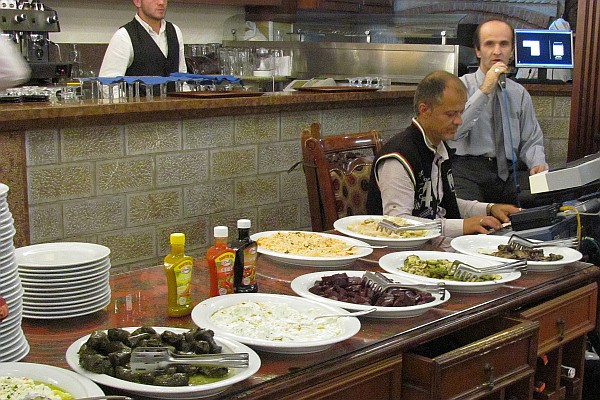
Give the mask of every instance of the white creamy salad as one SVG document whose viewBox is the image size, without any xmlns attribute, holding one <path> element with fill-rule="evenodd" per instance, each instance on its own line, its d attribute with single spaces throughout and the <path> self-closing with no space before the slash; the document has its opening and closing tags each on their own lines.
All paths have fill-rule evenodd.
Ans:
<svg viewBox="0 0 600 400">
<path fill-rule="evenodd" d="M 17 400 L 33 398 L 33 396 L 39 396 L 47 400 L 56 400 L 73 399 L 73 397 L 66 393 L 58 390 L 54 390 L 42 383 L 38 383 L 29 378 L 19 377 L 0 377 L 0 399 L 7 400 Z"/>
<path fill-rule="evenodd" d="M 285 304 L 279 304 L 264 302 L 241 302 L 241 303 L 221 309 L 211 315 L 212 322 L 230 333 L 250 338 L 282 342 L 299 342 L 325 340 L 340 336 L 344 330 L 342 323 L 339 318 L 331 317 L 312 319 L 316 316 L 323 314 L 323 310 L 309 308 L 299 311 Z"/>
</svg>

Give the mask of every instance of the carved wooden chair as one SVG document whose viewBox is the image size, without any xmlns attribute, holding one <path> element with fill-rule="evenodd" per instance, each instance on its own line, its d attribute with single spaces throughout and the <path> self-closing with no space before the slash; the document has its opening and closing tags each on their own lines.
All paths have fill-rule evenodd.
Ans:
<svg viewBox="0 0 600 400">
<path fill-rule="evenodd" d="M 303 131 L 301 139 L 303 156 L 303 166 L 308 192 L 312 231 L 323 231 L 333 229 L 333 224 L 337 219 L 351 215 L 366 214 L 366 198 L 373 159 L 375 154 L 381 149 L 383 142 L 379 132 L 374 130 L 366 132 L 321 137 L 321 127 L 319 123 L 313 123 L 310 128 Z"/>
</svg>

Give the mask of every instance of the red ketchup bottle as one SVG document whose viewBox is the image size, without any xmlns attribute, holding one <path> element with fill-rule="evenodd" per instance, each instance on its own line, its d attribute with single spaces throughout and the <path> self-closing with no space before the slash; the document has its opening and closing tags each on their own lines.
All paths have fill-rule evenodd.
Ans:
<svg viewBox="0 0 600 400">
<path fill-rule="evenodd" d="M 234 273 L 235 251 L 227 245 L 228 237 L 228 228 L 225 226 L 216 226 L 214 229 L 214 245 L 207 250 L 206 259 L 208 264 L 210 280 L 210 284 L 209 297 L 234 293 Z"/>
</svg>

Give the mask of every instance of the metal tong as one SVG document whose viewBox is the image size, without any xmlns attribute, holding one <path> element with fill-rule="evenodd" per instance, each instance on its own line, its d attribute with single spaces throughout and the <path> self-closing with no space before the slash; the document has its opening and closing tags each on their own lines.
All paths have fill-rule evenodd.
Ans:
<svg viewBox="0 0 600 400">
<path fill-rule="evenodd" d="M 578 245 L 578 239 L 575 237 L 538 242 L 535 242 L 520 236 L 516 234 L 512 234 L 508 242 L 508 245 L 515 249 L 520 250 L 534 249 L 537 248 L 554 246 L 565 247 L 569 247 L 576 248 Z"/>
<path fill-rule="evenodd" d="M 436 230 L 441 231 L 441 220 L 432 220 L 434 221 L 416 225 L 408 225 L 402 226 L 397 224 L 392 221 L 385 219 L 381 219 L 377 225 L 377 230 L 389 233 L 401 234 L 402 232 L 418 230 Z"/>
<path fill-rule="evenodd" d="M 376 294 L 380 295 L 388 290 L 392 288 L 418 290 L 433 293 L 437 293 L 441 295 L 441 301 L 445 298 L 446 291 L 445 290 L 445 284 L 441 282 L 437 284 L 405 284 L 400 282 L 396 282 L 379 272 L 366 271 L 362 278 L 362 282 L 365 283 L 366 287 L 371 288 Z"/>
<path fill-rule="evenodd" d="M 165 369 L 170 365 L 180 364 L 191 365 L 197 365 L 221 367 L 240 368 L 248 367 L 249 363 L 249 357 L 248 353 L 196 354 L 174 354 L 166 347 L 137 347 L 131 353 L 130 366 L 133 371 L 152 371 L 161 369 Z"/>
<path fill-rule="evenodd" d="M 448 272 L 454 277 L 463 281 L 467 281 L 478 278 L 482 276 L 497 273 L 520 271 L 525 274 L 527 270 L 527 260 L 520 260 L 488 266 L 480 267 L 475 267 L 459 260 L 455 260 L 450 267 Z"/>
</svg>

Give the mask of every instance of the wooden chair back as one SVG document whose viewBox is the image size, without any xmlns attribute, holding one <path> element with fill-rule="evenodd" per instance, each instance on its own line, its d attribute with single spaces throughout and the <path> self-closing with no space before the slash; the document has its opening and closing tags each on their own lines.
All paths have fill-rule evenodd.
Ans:
<svg viewBox="0 0 600 400">
<path fill-rule="evenodd" d="M 306 179 L 312 227 L 312 231 L 324 231 L 333 229 L 333 224 L 337 219 L 350 215 L 366 214 L 366 200 L 372 164 L 375 154 L 381 149 L 383 142 L 379 132 L 374 130 L 366 132 L 344 134 L 321 137 L 321 127 L 319 123 L 313 123 L 310 128 L 303 131 L 301 139 L 303 158 L 303 167 Z"/>
</svg>

